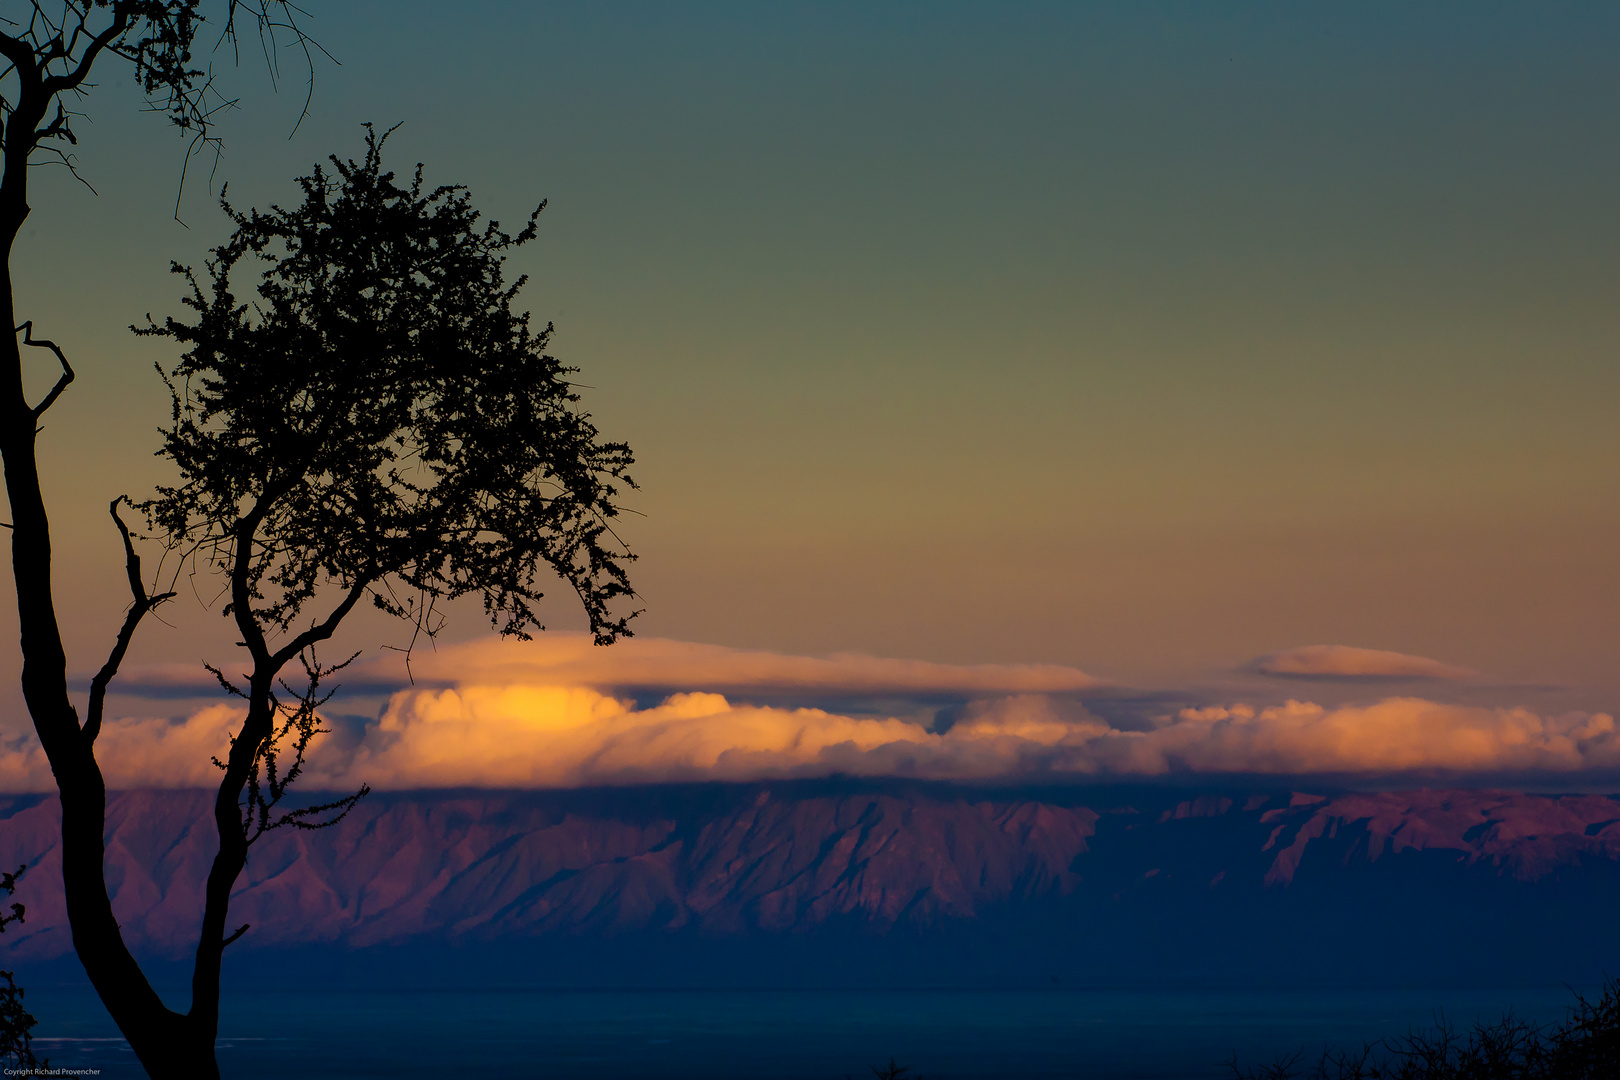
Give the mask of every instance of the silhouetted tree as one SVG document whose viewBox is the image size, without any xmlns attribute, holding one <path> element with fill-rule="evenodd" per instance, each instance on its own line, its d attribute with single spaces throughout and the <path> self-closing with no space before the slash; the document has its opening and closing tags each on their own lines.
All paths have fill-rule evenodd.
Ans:
<svg viewBox="0 0 1620 1080">
<path fill-rule="evenodd" d="M 112 64 L 127 64 L 151 106 L 192 139 L 190 151 L 214 142 L 210 118 L 225 103 L 211 92 L 211 73 L 194 59 L 193 46 L 204 25 L 205 6 L 217 16 L 215 44 L 235 45 L 239 28 L 258 34 L 272 63 L 283 41 L 308 49 L 309 43 L 294 23 L 297 8 L 276 0 L 54 0 L 6 0 L 0 6 L 0 240 L 6 258 L 0 305 L 18 332 L 0 350 L 0 449 L 11 516 L 12 563 L 17 594 L 24 698 L 53 772 L 61 800 L 64 892 L 74 945 L 92 983 L 144 1065 L 155 1074 L 205 1076 L 180 1064 L 180 1048 L 196 1044 L 198 1027 L 212 1031 L 210 1018 L 194 1023 L 165 1009 L 120 939 L 103 876 L 105 785 L 93 752 L 106 692 L 141 618 L 164 598 L 149 596 L 140 585 L 139 562 L 124 532 L 133 601 L 110 656 L 93 683 L 83 723 L 68 693 L 65 654 L 51 589 L 51 540 L 38 471 L 37 440 L 43 416 L 75 377 L 67 357 L 51 340 L 35 338 L 31 322 L 18 323 L 12 283 L 16 238 L 30 211 L 28 193 L 32 165 L 54 163 L 73 173 L 74 105 L 93 87 L 92 74 Z M 21 344 L 47 349 L 60 364 L 61 376 L 37 405 L 25 396 Z"/>
<path fill-rule="evenodd" d="M 161 449 L 181 478 L 142 506 L 182 566 L 197 562 L 223 577 L 224 609 L 249 660 L 242 686 L 215 669 L 222 686 L 247 699 L 247 716 L 232 742 L 214 808 L 221 848 L 209 873 L 186 1035 L 192 1067 L 211 1066 L 222 952 L 248 928 L 226 933 L 229 896 L 253 842 L 271 828 L 328 824 L 366 793 L 278 815 L 274 808 L 298 774 L 318 721 L 321 681 L 339 667 L 323 667 L 314 650 L 363 599 L 432 635 L 440 601 L 475 593 L 502 634 L 522 636 L 542 628 L 535 611 L 547 570 L 574 589 L 600 645 L 629 633 L 626 616 L 612 613 L 614 602 L 632 595 L 624 567 L 632 557 L 610 529 L 632 454 L 624 444 L 602 442 L 559 362 L 545 352 L 552 326 L 536 333 L 512 304 L 525 279 L 503 281 L 504 253 L 534 237 L 539 208 L 515 237 L 480 219 L 460 187 L 424 188 L 421 167 L 403 187 L 381 166 L 381 139 L 368 126 L 364 161 L 341 161 L 300 179 L 304 202 L 295 208 L 239 213 L 224 205 L 237 230 L 207 264 L 207 286 L 184 266 L 195 323 L 170 318 L 137 331 L 176 339 L 187 351 L 166 377 L 174 411 Z M 244 268 L 259 269 L 256 300 L 239 300 L 231 278 Z M 277 680 L 295 658 L 304 668 L 305 688 L 296 692 Z"/>
</svg>

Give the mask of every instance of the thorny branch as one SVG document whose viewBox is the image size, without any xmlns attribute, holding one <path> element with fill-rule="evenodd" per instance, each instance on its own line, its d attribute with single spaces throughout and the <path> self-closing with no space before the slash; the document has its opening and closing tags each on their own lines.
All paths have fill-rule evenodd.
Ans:
<svg viewBox="0 0 1620 1080">
<path fill-rule="evenodd" d="M 356 653 L 336 665 L 321 665 L 312 647 L 297 654 L 307 677 L 305 689 L 297 692 L 283 680 L 279 683 L 296 705 L 272 693 L 271 703 L 279 723 L 256 750 L 247 783 L 242 828 L 249 845 L 268 831 L 285 826 L 314 830 L 337 824 L 371 790 L 366 784 L 353 794 L 337 800 L 283 812 L 277 817 L 273 812 L 304 768 L 306 752 L 315 735 L 330 733 L 321 723 L 318 711 L 335 693 L 335 687 L 322 693 L 322 681 L 351 664 L 360 654 Z M 205 665 L 228 693 L 245 698 L 250 695 L 230 682 L 216 666 Z M 227 764 L 215 756 L 213 764 L 224 770 Z M 291 764 L 283 768 L 287 754 L 291 754 Z"/>
</svg>

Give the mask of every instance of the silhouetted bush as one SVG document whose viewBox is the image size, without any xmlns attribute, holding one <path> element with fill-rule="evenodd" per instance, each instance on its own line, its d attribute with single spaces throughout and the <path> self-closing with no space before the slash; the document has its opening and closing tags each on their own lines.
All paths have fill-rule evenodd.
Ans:
<svg viewBox="0 0 1620 1080">
<path fill-rule="evenodd" d="M 0 970 L 0 978 L 4 981 L 0 988 L 0 1061 L 19 1068 L 46 1067 L 48 1062 L 37 1059 L 31 1049 L 32 1030 L 38 1022 L 23 1006 L 24 990 L 16 984 L 13 972 Z M 14 894 L 18 882 L 28 867 L 24 864 L 14 873 L 0 873 L 0 891 L 9 896 Z M 0 933 L 10 923 L 24 922 L 25 906 L 15 902 L 9 906 L 9 913 L 0 911 Z"/>
<path fill-rule="evenodd" d="M 1610 979 L 1596 1000 L 1579 995 L 1563 1023 L 1537 1026 L 1508 1015 L 1494 1023 L 1476 1023 L 1465 1038 L 1443 1019 L 1431 1030 L 1364 1045 L 1357 1051 L 1326 1049 L 1314 1065 L 1301 1065 L 1302 1052 L 1257 1069 L 1241 1069 L 1235 1056 L 1227 1063 L 1235 1080 L 1613 1080 L 1620 1075 L 1620 979 Z"/>
<path fill-rule="evenodd" d="M 878 1080 L 925 1080 L 921 1075 L 914 1075 L 909 1067 L 899 1066 L 893 1057 L 886 1066 L 870 1066 L 871 1071 Z M 845 1080 L 849 1080 L 848 1073 Z"/>
<path fill-rule="evenodd" d="M 31 1046 L 32 1032 L 38 1021 L 23 1007 L 24 990 L 14 982 L 14 972 L 0 970 L 0 1023 L 0 1060 L 19 1068 L 48 1066 L 48 1061 L 41 1061 L 34 1056 Z"/>
</svg>

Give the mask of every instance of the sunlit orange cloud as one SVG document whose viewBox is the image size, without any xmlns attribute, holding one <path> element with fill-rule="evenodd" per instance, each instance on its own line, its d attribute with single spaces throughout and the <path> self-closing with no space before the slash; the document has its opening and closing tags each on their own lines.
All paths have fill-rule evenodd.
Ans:
<svg viewBox="0 0 1620 1080">
<path fill-rule="evenodd" d="M 1361 707 L 1330 708 L 1298 701 L 1262 710 L 1240 705 L 1181 711 L 1149 731 L 1124 731 L 1035 695 L 982 703 L 944 734 L 907 720 L 851 717 L 816 709 L 787 709 L 733 704 L 720 694 L 680 693 L 646 710 L 587 687 L 472 685 L 450 689 L 414 689 L 397 694 L 355 751 L 339 754 L 317 745 L 308 781 L 312 788 L 345 788 L 365 782 L 381 789 L 456 787 L 556 787 L 704 779 L 738 780 L 842 774 L 972 780 L 1062 779 L 1226 773 L 1387 775 L 1404 773 L 1497 774 L 1505 771 L 1568 774 L 1620 765 L 1620 738 L 1611 715 L 1579 713 L 1544 718 L 1527 710 L 1465 707 L 1398 697 Z M 208 755 L 222 753 L 239 712 L 216 705 L 175 723 L 145 719 L 112 721 L 102 737 L 102 759 L 111 787 L 194 787 L 214 782 Z M 30 741 L 0 754 L 0 775 L 7 790 L 50 790 L 50 778 L 38 746 Z"/>
<path fill-rule="evenodd" d="M 1258 658 L 1250 666 L 1259 673 L 1276 676 L 1351 678 L 1463 680 L 1478 677 L 1476 672 L 1423 657 L 1394 652 L 1338 645 L 1316 645 L 1296 648 Z"/>
<path fill-rule="evenodd" d="M 324 775 L 339 787 L 364 781 L 387 787 L 497 786 L 569 786 L 661 780 L 728 779 L 844 774 L 960 779 L 1168 775 L 1173 773 L 1374 774 L 1425 771 L 1488 773 L 1512 770 L 1568 772 L 1620 764 L 1620 737 L 1607 713 L 1542 717 L 1525 710 L 1461 707 L 1412 698 L 1392 698 L 1370 706 L 1329 708 L 1300 701 L 1258 710 L 1243 705 L 1183 711 L 1148 731 L 1122 731 L 1089 714 L 1060 709 L 1044 696 L 1025 695 L 981 703 L 943 734 L 908 720 L 857 718 L 815 709 L 785 709 L 734 704 L 719 694 L 681 693 L 647 710 L 584 687 L 478 686 L 412 690 L 395 695 L 379 724 L 345 768 Z"/>
<path fill-rule="evenodd" d="M 306 782 L 313 788 L 546 787 L 706 779 L 737 780 L 841 774 L 972 780 L 1071 779 L 1192 774 L 1354 775 L 1547 773 L 1565 775 L 1620 767 L 1620 734 L 1608 713 L 1541 715 L 1525 709 L 1460 706 L 1411 697 L 1391 697 L 1373 704 L 1334 707 L 1298 701 L 1263 708 L 1238 703 L 1161 715 L 1147 730 L 1121 730 L 1075 704 L 1072 685 L 1092 685 L 1084 674 L 1066 668 L 921 664 L 861 657 L 803 658 L 656 641 L 621 651 L 566 638 L 559 644 L 480 642 L 443 650 L 424 663 L 424 681 L 395 692 L 357 741 L 317 740 Z M 224 754 L 239 708 L 216 704 L 175 721 L 132 717 L 108 722 L 97 752 L 111 787 L 188 787 L 209 785 L 218 777 L 208 758 Z M 915 717 L 876 717 L 738 701 L 748 685 L 832 691 L 953 688 L 972 700 L 951 727 L 937 732 Z M 50 790 L 49 770 L 31 736 L 0 748 L 0 787 L 10 791 Z M 616 688 L 657 684 L 681 688 L 648 706 Z M 1019 680 L 1039 686 L 1041 692 L 1019 692 Z"/>
<path fill-rule="evenodd" d="M 207 787 L 217 784 L 221 775 L 211 760 L 228 754 L 230 735 L 240 726 L 246 710 L 235 705 L 217 704 L 197 710 L 177 721 L 161 718 L 119 718 L 106 721 L 95 745 L 97 757 L 110 788 L 184 788 Z M 39 792 L 55 790 L 47 760 L 35 736 L 31 733 L 0 742 L 0 789 L 9 792 Z"/>
</svg>

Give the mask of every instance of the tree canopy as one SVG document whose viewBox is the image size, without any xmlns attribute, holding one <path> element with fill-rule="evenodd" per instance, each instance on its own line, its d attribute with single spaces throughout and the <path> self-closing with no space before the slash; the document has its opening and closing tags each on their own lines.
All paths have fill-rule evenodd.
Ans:
<svg viewBox="0 0 1620 1080">
<path fill-rule="evenodd" d="M 169 318 L 139 332 L 173 337 L 188 350 L 167 378 L 174 412 L 160 451 L 177 465 L 182 480 L 144 505 L 153 524 L 185 553 L 195 553 L 232 578 L 227 611 L 245 628 L 289 632 L 323 586 L 341 589 L 348 604 L 365 592 L 376 606 L 430 631 L 436 602 L 475 592 L 503 634 L 543 628 L 535 608 L 547 566 L 575 590 L 601 644 L 628 633 L 628 615 L 614 612 L 614 602 L 632 595 L 624 567 L 632 557 L 612 531 L 620 487 L 631 487 L 629 447 L 601 440 L 562 364 L 546 352 L 553 327 L 535 331 L 513 302 L 526 280 L 503 281 L 504 253 L 532 239 L 543 202 L 516 236 L 480 219 L 465 188 L 424 186 L 421 166 L 406 184 L 381 166 L 382 136 L 368 127 L 363 161 L 338 160 L 299 179 L 304 201 L 297 208 L 239 212 L 225 204 L 237 231 L 208 261 L 206 285 L 184 266 L 195 322 Z M 258 270 L 256 299 L 240 299 L 233 280 L 250 266 Z"/>
</svg>

